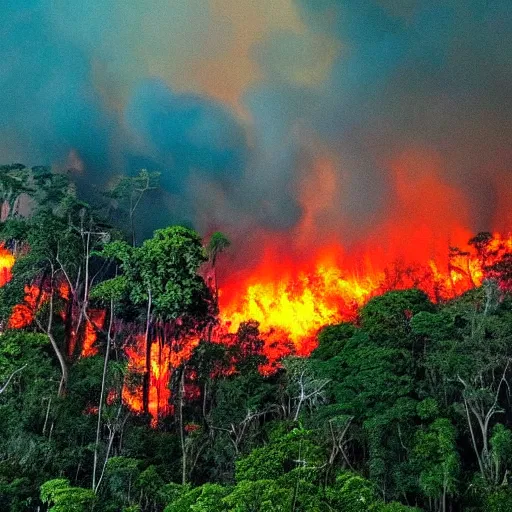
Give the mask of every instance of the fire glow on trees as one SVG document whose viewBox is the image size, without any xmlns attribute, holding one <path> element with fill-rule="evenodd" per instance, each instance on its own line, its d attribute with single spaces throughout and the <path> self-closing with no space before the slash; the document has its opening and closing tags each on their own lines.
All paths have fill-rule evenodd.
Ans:
<svg viewBox="0 0 512 512">
<path fill-rule="evenodd" d="M 105 0 L 95 9 L 76 10 L 71 1 L 56 12 L 51 2 L 10 2 L 0 58 L 11 65 L 5 77 L 0 103 L 7 132 L 2 149 L 8 160 L 33 158 L 34 152 L 60 169 L 73 169 L 79 187 L 102 186 L 119 172 L 130 175 L 136 162 L 148 162 L 163 171 L 163 193 L 148 200 L 143 229 L 159 223 L 163 217 L 184 220 L 204 232 L 219 228 L 232 235 L 237 261 L 219 269 L 220 325 L 214 329 L 216 340 L 232 340 L 242 322 L 252 318 L 260 322 L 265 354 L 273 362 L 263 371 L 272 371 L 281 356 L 291 350 L 306 355 L 314 348 L 316 331 L 326 324 L 356 317 L 358 308 L 373 296 L 387 290 L 418 286 L 436 301 L 451 298 L 481 283 L 485 274 L 479 254 L 450 251 L 449 246 L 463 247 L 475 229 L 507 230 L 511 225 L 512 104 L 506 83 L 511 83 L 512 13 L 510 0 L 431 2 L 276 0 L 270 11 L 265 2 L 206 2 L 184 2 L 183 16 L 176 16 L 174 2 L 120 2 Z M 92 314 L 85 333 L 68 333 L 67 355 L 93 355 L 101 314 Z M 44 299 L 37 289 L 27 289 L 27 300 L 15 308 L 9 325 L 23 326 L 32 320 L 31 299 Z M 0 286 L 9 279 L 13 258 L 0 247 Z M 164 346 L 151 350 L 152 367 L 175 356 Z M 134 371 L 146 357 L 134 337 L 130 365 Z M 23 206 L 12 204 L 0 213 L 1 218 Z M 169 375 L 158 369 L 159 380 Z M 226 36 L 225 19 L 232 25 Z M 153 345 L 162 345 L 154 334 Z"/>
<path fill-rule="evenodd" d="M 242 281 L 228 281 L 220 290 L 219 299 L 220 313 L 219 324 L 213 331 L 213 341 L 229 344 L 237 341 L 234 335 L 242 323 L 251 320 L 258 321 L 263 345 L 262 351 L 269 361 L 259 369 L 264 373 L 272 373 L 278 366 L 280 358 L 293 353 L 306 356 L 316 347 L 316 333 L 325 325 L 356 318 L 358 309 L 372 297 L 390 290 L 417 287 L 426 292 L 433 301 L 449 300 L 480 284 L 486 276 L 492 277 L 491 269 L 506 256 L 512 255 L 512 237 L 505 238 L 495 233 L 491 238 L 476 239 L 464 250 L 451 248 L 447 258 L 427 261 L 422 264 L 388 264 L 376 270 L 366 262 L 366 272 L 351 273 L 341 265 L 338 258 L 341 249 L 334 246 L 326 248 L 307 262 L 293 264 L 285 259 L 278 262 L 269 256 Z M 200 340 L 200 336 L 194 335 L 182 339 L 170 346 L 157 337 L 151 344 L 151 366 L 149 404 L 148 409 L 155 425 L 159 418 L 172 412 L 169 384 L 173 370 L 189 359 Z M 130 336 L 125 345 L 125 353 L 128 360 L 129 376 L 122 393 L 123 401 L 136 413 L 143 412 L 142 387 L 137 382 L 137 375 L 142 375 L 146 366 L 144 334 Z M 25 302 L 14 307 L 8 324 L 9 328 L 23 328 L 31 323 L 37 307 L 48 299 L 48 291 L 36 285 L 25 287 Z M 102 328 L 105 320 L 105 310 L 91 310 L 85 326 L 80 356 L 85 357 L 97 354 L 98 349 L 95 345 L 98 330 Z M 14 258 L 7 249 L 0 245 L 0 274 L 3 286 L 10 279 Z M 65 302 L 70 296 L 64 284 L 58 294 Z M 73 334 L 67 345 L 74 347 L 77 341 Z M 193 389 L 185 389 L 185 396 L 194 396 Z"/>
<path fill-rule="evenodd" d="M 148 410 L 153 419 L 153 425 L 158 418 L 173 412 L 169 401 L 171 394 L 169 384 L 173 368 L 177 368 L 191 357 L 194 349 L 199 343 L 200 339 L 195 336 L 189 336 L 172 345 L 165 344 L 160 337 L 153 341 L 151 348 L 151 368 L 149 398 Z M 145 357 L 145 342 L 144 335 L 136 335 L 132 343 L 128 344 L 125 350 L 129 362 L 128 367 L 132 375 L 143 375 L 146 366 Z M 142 389 L 140 385 L 133 385 L 127 384 L 123 389 L 122 395 L 125 402 L 135 413 L 143 413 Z"/>
</svg>

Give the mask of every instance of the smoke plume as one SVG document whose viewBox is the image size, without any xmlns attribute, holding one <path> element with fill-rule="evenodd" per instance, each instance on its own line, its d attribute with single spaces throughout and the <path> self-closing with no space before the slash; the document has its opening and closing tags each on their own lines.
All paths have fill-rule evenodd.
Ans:
<svg viewBox="0 0 512 512">
<path fill-rule="evenodd" d="M 399 248 L 402 234 L 409 234 L 408 244 L 460 236 L 480 230 L 511 228 L 512 154 L 512 3 L 508 0 L 443 0 L 261 0 L 141 0 L 133 3 L 122 0 L 5 0 L 2 4 L 0 55 L 0 153 L 2 161 L 72 167 L 89 182 L 103 186 L 116 175 L 134 173 L 142 167 L 161 172 L 164 191 L 159 209 L 147 203 L 145 216 L 153 226 L 178 220 L 189 222 L 203 232 L 221 228 L 247 248 L 242 257 L 249 260 L 266 245 L 258 243 L 262 236 L 289 252 L 305 252 L 315 244 L 336 243 L 350 249 L 369 239 Z"/>
</svg>

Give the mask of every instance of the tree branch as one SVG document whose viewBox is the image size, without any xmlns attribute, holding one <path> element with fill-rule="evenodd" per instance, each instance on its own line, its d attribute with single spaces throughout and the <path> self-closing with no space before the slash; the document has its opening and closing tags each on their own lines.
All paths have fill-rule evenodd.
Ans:
<svg viewBox="0 0 512 512">
<path fill-rule="evenodd" d="M 14 376 L 16 374 L 20 372 L 26 367 L 27 367 L 27 364 L 24 365 L 13 372 L 11 373 L 3 387 L 0 388 L 0 394 L 2 394 L 5 390 Z"/>
</svg>

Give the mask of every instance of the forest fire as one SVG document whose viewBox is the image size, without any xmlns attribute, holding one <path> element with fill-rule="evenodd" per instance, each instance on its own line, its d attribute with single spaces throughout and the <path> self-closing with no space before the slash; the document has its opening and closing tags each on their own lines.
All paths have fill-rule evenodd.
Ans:
<svg viewBox="0 0 512 512">
<path fill-rule="evenodd" d="M 48 299 L 48 293 L 40 288 L 42 287 L 35 284 L 27 285 L 24 290 L 25 294 L 23 302 L 14 306 L 8 323 L 8 327 L 14 329 L 21 329 L 31 324 L 34 319 L 34 314 L 38 307 Z"/>
<path fill-rule="evenodd" d="M 446 247 L 447 257 L 442 261 L 431 259 L 421 264 L 417 262 L 389 261 L 379 266 L 366 264 L 366 269 L 351 272 L 336 264 L 334 255 L 329 258 L 326 254 L 303 267 L 275 268 L 277 264 L 265 261 L 250 274 L 244 282 L 230 282 L 222 288 L 219 299 L 221 321 L 229 332 L 236 332 L 241 323 L 249 319 L 258 320 L 262 334 L 278 330 L 285 333 L 293 343 L 297 352 L 301 354 L 308 354 L 315 346 L 315 334 L 325 325 L 356 318 L 358 309 L 373 296 L 395 289 L 420 288 L 435 302 L 451 299 L 481 284 L 487 269 L 512 251 L 512 238 L 505 238 L 495 233 L 491 240 L 486 241 L 485 248 L 479 246 L 477 241 L 463 250 Z M 360 261 L 368 261 L 367 257 Z"/>
<path fill-rule="evenodd" d="M 98 353 L 98 349 L 95 344 L 98 330 L 102 328 L 105 322 L 106 310 L 94 309 L 89 311 L 85 326 L 84 338 L 81 353 L 81 357 L 87 357 L 95 355 Z"/>
<path fill-rule="evenodd" d="M 508 270 L 507 263 L 512 253 L 512 237 L 485 234 L 474 237 L 464 249 L 446 248 L 448 255 L 444 260 L 432 259 L 421 264 L 404 261 L 371 266 L 369 257 L 360 258 L 366 267 L 351 272 L 341 265 L 335 246 L 325 249 L 321 254 L 302 264 L 292 264 L 284 259 L 278 264 L 273 256 L 266 258 L 242 280 L 228 281 L 219 291 L 220 318 L 212 336 L 213 341 L 226 344 L 236 343 L 236 333 L 244 322 L 253 321 L 259 328 L 259 336 L 263 343 L 261 350 L 269 361 L 260 367 L 262 373 L 269 374 L 275 371 L 281 358 L 292 353 L 307 356 L 316 346 L 316 334 L 325 325 L 357 318 L 358 309 L 372 297 L 389 290 L 416 287 L 425 291 L 434 302 L 451 299 L 470 289 L 480 285 L 485 277 L 495 277 L 501 268 L 501 285 L 506 288 L 509 282 L 503 279 Z M 171 392 L 169 386 L 173 370 L 189 360 L 200 339 L 200 335 L 186 336 L 172 344 L 166 343 L 156 335 L 151 344 L 150 364 L 146 365 L 146 341 L 143 333 L 127 337 L 124 350 L 128 361 L 129 374 L 122 391 L 123 401 L 136 413 L 144 412 L 142 383 L 145 370 L 149 367 L 149 394 L 147 412 L 151 415 L 153 425 L 173 410 L 170 404 Z M 34 284 L 26 287 L 24 301 L 14 307 L 8 324 L 9 328 L 22 328 L 30 324 L 39 305 L 49 300 L 49 291 Z M 104 328 L 106 311 L 99 309 L 89 310 L 84 326 L 80 351 L 82 358 L 98 354 L 96 343 L 98 332 Z M 10 280 L 14 257 L 0 245 L 0 266 L 1 286 Z M 66 302 L 70 300 L 70 289 L 64 285 L 59 288 L 58 296 Z M 68 345 L 68 355 L 72 356 L 77 342 L 76 333 L 72 333 Z M 195 394 L 184 388 L 185 396 Z"/>
<path fill-rule="evenodd" d="M 169 362 L 170 358 L 170 346 L 161 344 L 158 340 L 151 345 L 151 366 L 150 385 L 148 411 L 154 420 L 169 413 L 169 406 L 170 390 L 168 386 L 171 375 Z M 130 408 L 135 412 L 140 413 L 144 411 L 142 396 L 142 376 L 146 367 L 145 354 L 145 341 L 143 335 L 138 335 L 131 346 L 127 347 L 126 352 L 129 361 L 128 366 L 131 376 L 128 381 L 128 384 L 123 387 L 122 397 L 125 403 L 129 404 Z"/>
<path fill-rule="evenodd" d="M 246 261 L 234 266 L 243 270 L 221 274 L 219 301 L 221 319 L 229 332 L 236 332 L 241 322 L 250 319 L 258 320 L 262 333 L 280 331 L 286 333 L 299 354 L 309 354 L 314 347 L 316 334 L 323 325 L 356 318 L 358 309 L 374 296 L 394 289 L 420 288 L 435 302 L 451 299 L 482 283 L 486 267 L 497 261 L 512 248 L 511 239 L 495 234 L 482 241 L 468 244 L 472 233 L 464 227 L 470 224 L 468 202 L 462 191 L 444 178 L 442 163 L 435 152 L 412 148 L 399 154 L 388 162 L 390 173 L 389 185 L 393 192 L 393 203 L 359 234 L 353 235 L 353 225 L 338 205 L 346 187 L 335 160 L 328 156 L 317 159 L 299 182 L 297 194 L 302 213 L 300 219 L 288 232 L 276 234 L 263 230 L 258 231 L 248 245 L 251 252 L 259 254 L 259 260 L 248 269 Z"/>
<path fill-rule="evenodd" d="M 230 331 L 235 332 L 241 323 L 250 318 L 258 321 L 263 332 L 275 329 L 284 331 L 299 351 L 305 339 L 311 337 L 323 326 L 346 319 L 354 318 L 358 308 L 379 288 L 383 275 L 368 276 L 361 279 L 346 277 L 344 272 L 338 268 L 325 266 L 320 263 L 310 272 L 300 270 L 294 275 L 289 274 L 276 281 L 265 280 L 265 269 L 258 269 L 246 284 L 239 287 L 245 290 L 245 294 L 225 299 L 229 291 L 221 288 L 220 300 L 221 320 Z M 261 275 L 261 282 L 256 278 Z"/>
</svg>

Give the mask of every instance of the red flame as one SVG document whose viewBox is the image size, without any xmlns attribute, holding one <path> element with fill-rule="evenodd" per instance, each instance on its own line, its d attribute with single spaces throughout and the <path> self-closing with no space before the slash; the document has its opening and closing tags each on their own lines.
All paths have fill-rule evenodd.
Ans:
<svg viewBox="0 0 512 512">
<path fill-rule="evenodd" d="M 40 286 L 35 284 L 31 285 L 28 285 L 24 287 L 25 294 L 23 303 L 14 306 L 8 323 L 8 327 L 14 329 L 20 329 L 30 325 L 33 321 L 35 312 L 39 306 L 48 300 L 48 293 L 40 288 Z"/>
<path fill-rule="evenodd" d="M 195 347 L 199 344 L 200 339 L 195 336 L 183 339 L 170 345 L 157 338 L 151 345 L 150 372 L 150 385 L 148 411 L 152 418 L 152 424 L 156 425 L 159 418 L 164 417 L 172 411 L 169 402 L 171 395 L 169 384 L 173 368 L 177 368 L 185 361 L 189 360 Z M 129 382 L 125 383 L 122 394 L 123 401 L 135 412 L 142 413 L 144 409 L 143 404 L 142 377 L 146 370 L 146 345 L 144 335 L 136 335 L 133 343 L 128 344 L 125 351 L 129 361 L 129 381 L 136 381 L 135 385 Z M 138 379 L 133 378 L 139 375 Z"/>
<path fill-rule="evenodd" d="M 159 416 L 168 413 L 168 406 L 170 395 L 170 391 L 168 385 L 170 378 L 169 358 L 170 347 L 158 342 L 151 345 L 151 363 L 150 388 L 148 410 L 155 423 Z M 132 376 L 138 374 L 142 376 L 146 370 L 145 343 L 144 335 L 140 335 L 135 338 L 135 345 L 127 347 L 125 351 L 129 360 L 129 364 L 128 368 Z M 132 386 L 128 384 L 123 387 L 123 399 L 130 407 L 134 412 L 143 413 L 143 402 L 142 383 Z"/>
<path fill-rule="evenodd" d="M 333 249 L 311 255 L 302 265 L 293 264 L 267 249 L 261 263 L 245 278 L 229 280 L 220 290 L 219 298 L 222 323 L 229 332 L 235 333 L 242 322 L 252 319 L 259 322 L 261 331 L 266 334 L 265 352 L 270 359 L 276 359 L 276 355 L 272 354 L 270 339 L 288 338 L 292 343 L 297 354 L 308 355 L 315 346 L 316 333 L 322 326 L 356 318 L 358 308 L 367 302 L 371 297 L 392 289 L 421 288 L 434 301 L 451 299 L 472 288 L 481 284 L 485 275 L 484 262 L 472 247 L 463 246 L 465 250 L 448 257 L 449 249 L 447 243 L 445 259 L 428 259 L 418 264 L 409 259 L 398 263 L 383 259 L 382 265 L 369 264 L 367 258 L 361 258 L 362 263 L 355 267 L 343 266 Z M 486 261 L 486 265 L 496 262 L 506 253 L 512 253 L 512 238 L 503 238 L 496 233 L 487 248 L 491 259 Z"/>
</svg>

